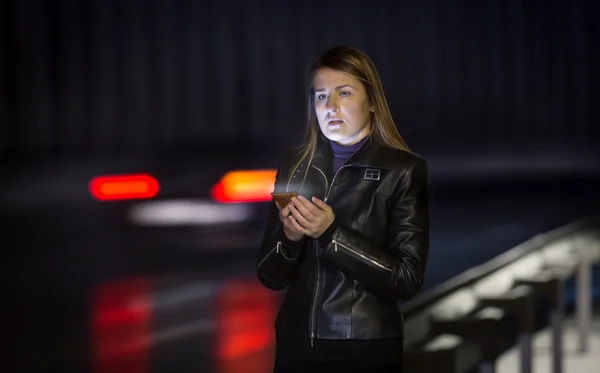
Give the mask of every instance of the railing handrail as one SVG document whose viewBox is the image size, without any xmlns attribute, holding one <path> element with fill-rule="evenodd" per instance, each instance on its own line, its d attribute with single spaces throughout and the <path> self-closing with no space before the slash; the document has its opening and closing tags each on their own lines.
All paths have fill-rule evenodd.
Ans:
<svg viewBox="0 0 600 373">
<path fill-rule="evenodd" d="M 600 214 L 578 220 L 554 229 L 545 233 L 537 234 L 530 239 L 480 265 L 473 267 L 450 279 L 436 286 L 401 306 L 402 311 L 405 318 L 413 317 L 443 298 L 460 289 L 473 284 L 484 277 L 518 260 L 528 254 L 547 246 L 551 243 L 558 240 L 582 231 L 587 230 L 596 225 L 600 225 Z"/>
</svg>

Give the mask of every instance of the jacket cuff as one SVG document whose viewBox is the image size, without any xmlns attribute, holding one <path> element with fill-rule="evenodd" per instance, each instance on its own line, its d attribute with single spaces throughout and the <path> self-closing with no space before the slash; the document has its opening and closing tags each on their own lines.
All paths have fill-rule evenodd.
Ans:
<svg viewBox="0 0 600 373">
<path fill-rule="evenodd" d="M 321 245 L 326 246 L 333 240 L 333 236 L 336 230 L 339 226 L 336 220 L 333 221 L 333 222 L 322 235 L 318 237 L 318 241 L 319 241 Z"/>
<path fill-rule="evenodd" d="M 282 249 L 284 256 L 285 256 L 291 259 L 296 258 L 299 254 L 305 242 L 306 238 L 307 237 L 303 237 L 300 241 L 293 241 L 288 238 L 283 230 L 283 226 L 281 229 L 281 241 L 283 245 Z"/>
</svg>

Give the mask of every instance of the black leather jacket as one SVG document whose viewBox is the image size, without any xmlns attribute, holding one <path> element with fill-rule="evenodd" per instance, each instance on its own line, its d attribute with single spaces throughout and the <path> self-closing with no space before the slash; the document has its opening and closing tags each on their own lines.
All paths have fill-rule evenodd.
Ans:
<svg viewBox="0 0 600 373">
<path fill-rule="evenodd" d="M 276 322 L 277 333 L 292 336 L 327 339 L 370 339 L 403 337 L 403 319 L 399 309 L 400 303 L 416 295 L 423 283 L 429 248 L 429 186 L 428 167 L 425 160 L 409 152 L 391 149 L 370 139 L 333 175 L 329 177 L 332 157 L 330 143 L 321 138 L 319 149 L 311 165 L 305 160 L 292 177 L 292 183 L 288 186 L 288 178 L 299 157 L 298 151 L 287 154 L 278 170 L 275 185 L 275 192 L 295 191 L 309 199 L 314 196 L 324 200 L 332 207 L 336 217 L 327 240 L 307 238 L 297 244 L 286 239 L 275 205 L 271 208 L 257 263 L 257 276 L 265 286 L 274 290 L 287 289 Z M 309 172 L 303 182 L 306 166 Z"/>
</svg>

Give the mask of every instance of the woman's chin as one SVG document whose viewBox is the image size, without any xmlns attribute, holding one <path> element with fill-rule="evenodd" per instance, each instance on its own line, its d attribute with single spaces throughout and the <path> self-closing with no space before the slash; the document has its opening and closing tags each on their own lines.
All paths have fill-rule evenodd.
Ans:
<svg viewBox="0 0 600 373">
<path fill-rule="evenodd" d="M 328 139 L 336 142 L 344 140 L 345 138 L 342 133 L 339 132 L 334 130 L 328 129 L 327 131 L 323 131 L 324 136 Z"/>
</svg>

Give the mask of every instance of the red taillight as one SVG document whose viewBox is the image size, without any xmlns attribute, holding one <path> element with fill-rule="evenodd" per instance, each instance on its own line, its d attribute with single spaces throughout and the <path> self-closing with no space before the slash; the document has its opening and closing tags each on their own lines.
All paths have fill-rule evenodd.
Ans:
<svg viewBox="0 0 600 373">
<path fill-rule="evenodd" d="M 273 191 L 276 174 L 276 170 L 241 170 L 239 171 L 233 171 L 226 173 L 223 177 L 211 190 L 212 197 L 215 201 L 224 203 L 247 202 L 263 202 L 272 200 L 271 194 Z"/>
<path fill-rule="evenodd" d="M 158 194 L 160 187 L 158 181 L 150 175 L 144 174 L 133 174 L 129 175 L 110 175 L 97 177 L 91 180 L 89 187 L 91 194 L 97 199 L 102 201 L 113 200 L 142 199 L 153 198 Z"/>
</svg>

